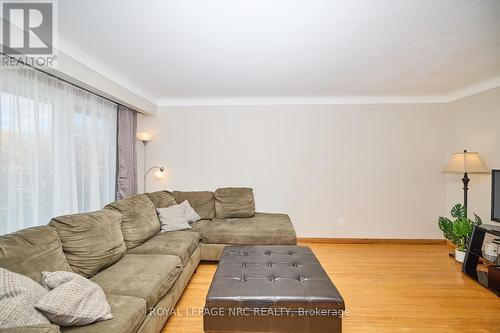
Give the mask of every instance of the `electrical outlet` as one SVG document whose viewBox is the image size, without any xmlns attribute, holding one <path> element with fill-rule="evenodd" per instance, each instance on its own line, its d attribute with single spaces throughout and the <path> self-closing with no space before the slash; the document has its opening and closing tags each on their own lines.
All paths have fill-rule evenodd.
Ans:
<svg viewBox="0 0 500 333">
<path fill-rule="evenodd" d="M 338 221 L 338 226 L 344 226 L 345 222 L 344 218 L 339 218 Z"/>
</svg>

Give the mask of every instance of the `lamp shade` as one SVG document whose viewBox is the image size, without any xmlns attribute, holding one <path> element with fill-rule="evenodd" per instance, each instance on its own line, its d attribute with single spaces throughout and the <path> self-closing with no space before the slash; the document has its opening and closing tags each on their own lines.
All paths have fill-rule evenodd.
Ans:
<svg viewBox="0 0 500 333">
<path fill-rule="evenodd" d="M 489 173 L 490 171 L 484 164 L 481 159 L 479 153 L 475 152 L 463 152 L 459 153 L 454 153 L 448 165 L 444 170 L 445 173 L 468 173 L 472 174 L 477 173 Z"/>
<path fill-rule="evenodd" d="M 137 139 L 141 140 L 139 141 L 147 142 L 151 141 L 153 138 L 153 134 L 146 132 L 137 132 L 136 135 Z"/>
</svg>

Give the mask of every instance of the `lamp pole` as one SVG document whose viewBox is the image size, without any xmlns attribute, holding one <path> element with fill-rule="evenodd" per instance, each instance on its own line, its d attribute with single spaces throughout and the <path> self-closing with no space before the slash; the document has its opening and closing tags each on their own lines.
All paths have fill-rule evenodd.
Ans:
<svg viewBox="0 0 500 333">
<path fill-rule="evenodd" d="M 466 216 L 467 217 L 468 197 L 468 185 L 470 181 L 470 179 L 467 172 L 464 172 L 464 176 L 462 179 L 462 180 L 464 187 L 463 186 L 464 194 L 464 205 Z M 465 168 L 463 169 L 467 170 L 467 150 L 464 150 L 464 164 Z"/>
<path fill-rule="evenodd" d="M 148 141 L 143 141 L 144 147 L 143 160 L 144 158 L 143 165 L 143 169 L 146 170 L 146 155 L 147 145 Z M 143 188 L 143 192 L 146 193 L 146 178 L 147 172 L 144 172 Z"/>
</svg>

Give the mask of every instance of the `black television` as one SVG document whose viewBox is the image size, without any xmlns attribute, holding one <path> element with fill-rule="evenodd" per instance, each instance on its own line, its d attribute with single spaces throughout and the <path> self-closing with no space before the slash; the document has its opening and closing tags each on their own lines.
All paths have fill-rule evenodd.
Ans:
<svg viewBox="0 0 500 333">
<path fill-rule="evenodd" d="M 491 220 L 493 221 L 500 222 L 500 170 L 492 170 L 492 192 L 491 213 Z"/>
</svg>

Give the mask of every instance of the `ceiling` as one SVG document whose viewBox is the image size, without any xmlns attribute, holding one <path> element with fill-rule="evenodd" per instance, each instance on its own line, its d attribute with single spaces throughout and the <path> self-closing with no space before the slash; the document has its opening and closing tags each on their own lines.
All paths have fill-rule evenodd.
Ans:
<svg viewBox="0 0 500 333">
<path fill-rule="evenodd" d="M 362 101 L 412 99 L 416 101 L 449 98 L 464 92 L 490 88 L 500 84 L 500 1 L 496 0 L 269 0 L 153 0 L 143 1 L 121 0 L 59 0 L 59 49 L 125 87 L 159 105 L 225 103 L 229 101 L 252 104 L 267 101 L 296 102 L 305 101 L 325 103 L 352 99 Z"/>
</svg>

